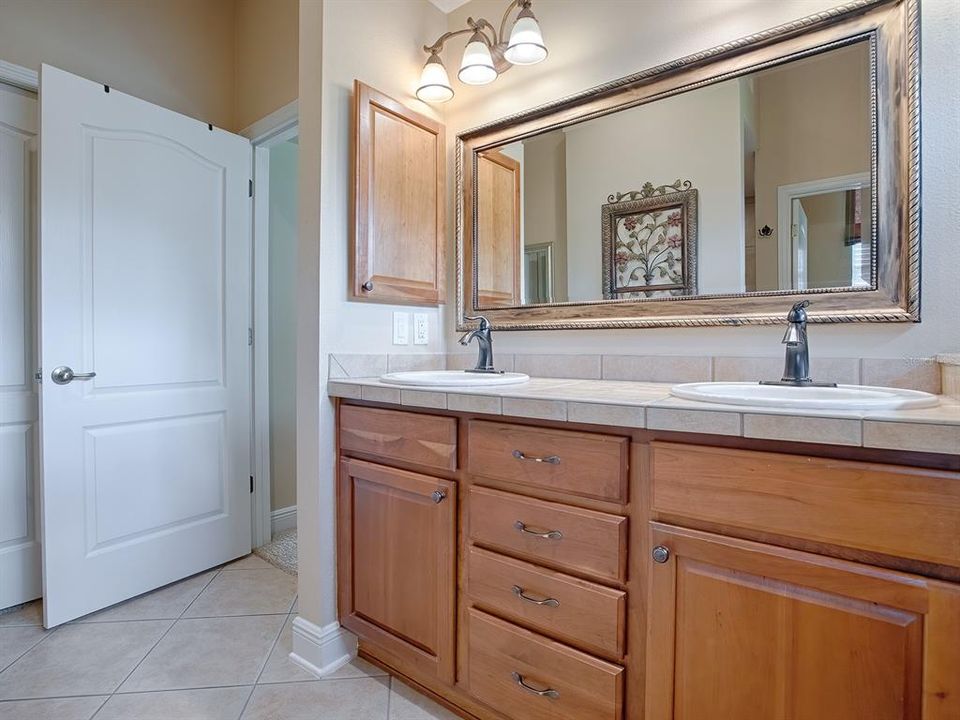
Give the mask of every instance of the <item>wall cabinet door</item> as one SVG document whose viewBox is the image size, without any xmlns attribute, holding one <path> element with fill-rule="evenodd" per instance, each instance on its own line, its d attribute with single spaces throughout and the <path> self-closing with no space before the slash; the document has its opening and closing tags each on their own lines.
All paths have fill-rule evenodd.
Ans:
<svg viewBox="0 0 960 720">
<path fill-rule="evenodd" d="M 365 641 L 379 646 L 408 667 L 398 668 L 412 675 L 427 674 L 450 683 L 454 681 L 456 557 L 456 486 L 453 482 L 361 461 L 343 459 L 339 484 L 338 562 L 339 610 L 342 624 Z"/>
<path fill-rule="evenodd" d="M 478 243 L 482 250 L 478 255 L 478 303 L 480 307 L 509 307 L 521 304 L 520 289 L 520 260 L 522 256 L 520 209 L 521 186 L 520 162 L 498 151 L 489 151 L 479 155 L 477 162 L 478 184 Z"/>
<path fill-rule="evenodd" d="M 955 720 L 960 714 L 960 586 L 797 551 L 652 523 L 652 548 L 646 690 L 646 720 L 709 718 L 750 718 L 754 720 L 822 720 L 828 718 L 851 720 Z"/>
<path fill-rule="evenodd" d="M 433 119 L 410 110 L 395 100 L 356 80 L 354 90 L 353 162 L 353 203 L 354 211 L 351 294 L 354 298 L 381 302 L 419 304 L 439 304 L 444 302 L 445 244 L 445 127 Z"/>
</svg>

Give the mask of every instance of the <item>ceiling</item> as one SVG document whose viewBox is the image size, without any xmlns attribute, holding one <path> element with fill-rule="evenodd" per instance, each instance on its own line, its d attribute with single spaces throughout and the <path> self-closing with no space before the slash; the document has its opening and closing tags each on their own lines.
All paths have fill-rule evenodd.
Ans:
<svg viewBox="0 0 960 720">
<path fill-rule="evenodd" d="M 435 6 L 445 13 L 449 13 L 468 2 L 468 0 L 428 0 Z"/>
</svg>

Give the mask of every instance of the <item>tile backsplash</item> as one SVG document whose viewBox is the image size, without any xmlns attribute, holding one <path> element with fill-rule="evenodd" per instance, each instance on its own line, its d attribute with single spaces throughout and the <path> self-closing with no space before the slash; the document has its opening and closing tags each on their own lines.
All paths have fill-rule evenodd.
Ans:
<svg viewBox="0 0 960 720">
<path fill-rule="evenodd" d="M 671 383 L 715 381 L 745 382 L 779 378 L 783 371 L 783 357 L 677 356 L 571 354 L 505 354 L 495 354 L 495 363 L 500 369 L 527 373 L 533 377 L 618 380 Z M 941 393 L 941 367 L 936 358 L 879 359 L 875 358 L 812 358 L 811 367 L 813 379 L 844 384 L 876 385 L 919 390 Z M 329 354 L 330 378 L 375 377 L 387 372 L 415 370 L 464 369 L 474 366 L 477 356 L 474 351 L 444 354 Z"/>
</svg>

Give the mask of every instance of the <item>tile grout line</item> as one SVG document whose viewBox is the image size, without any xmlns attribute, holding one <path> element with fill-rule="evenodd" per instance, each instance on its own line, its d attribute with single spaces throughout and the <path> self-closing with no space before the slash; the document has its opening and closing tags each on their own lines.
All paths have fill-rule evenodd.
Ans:
<svg viewBox="0 0 960 720">
<path fill-rule="evenodd" d="M 168 627 L 157 640 L 115 688 L 109 693 L 107 698 L 104 702 L 91 717 L 90 720 L 94 720 L 103 708 L 124 684 L 130 678 L 175 626 L 200 595 L 205 591 L 222 570 L 222 566 L 213 574 L 187 606 L 176 619 L 173 620 Z"/>
<path fill-rule="evenodd" d="M 391 714 L 391 710 L 393 691 L 393 683 L 394 679 L 392 675 L 388 674 L 387 693 L 387 699 L 386 716 L 385 720 L 390 720 Z"/>
<path fill-rule="evenodd" d="M 58 631 L 63 626 L 59 626 L 51 630 L 45 632 L 39 639 L 6 665 L 0 669 L 0 675 L 10 668 L 26 655 Z M 16 627 L 38 627 L 44 630 L 42 623 L 41 625 L 4 626 L 6 627 L 4 629 Z"/>
<path fill-rule="evenodd" d="M 250 691 L 237 719 L 241 720 L 259 683 L 265 669 L 277 645 L 289 618 L 293 611 L 294 604 L 297 602 L 298 594 L 295 594 L 293 600 L 291 601 L 290 608 L 283 621 L 274 640 L 266 654 L 262 665 L 250 689 Z"/>
</svg>

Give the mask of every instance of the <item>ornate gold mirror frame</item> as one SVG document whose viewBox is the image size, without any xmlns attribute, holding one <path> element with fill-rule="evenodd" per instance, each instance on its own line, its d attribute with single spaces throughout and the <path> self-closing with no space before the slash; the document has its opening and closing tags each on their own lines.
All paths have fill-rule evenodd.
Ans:
<svg viewBox="0 0 960 720">
<path fill-rule="evenodd" d="M 482 309 L 495 329 L 522 330 L 734 325 L 782 323 L 787 309 L 798 300 L 811 299 L 810 321 L 825 323 L 864 322 L 918 322 L 920 318 L 920 221 L 919 0 L 856 0 L 845 5 L 607 83 L 578 94 L 475 128 L 458 136 L 456 146 L 457 320 L 460 331 L 472 326 L 464 317 L 476 314 L 477 207 L 474 201 L 478 153 L 524 138 L 732 78 L 777 64 L 868 39 L 870 45 L 873 142 L 871 172 L 874 241 L 872 287 L 769 291 L 734 294 L 686 296 L 638 300 L 604 300 Z"/>
</svg>

